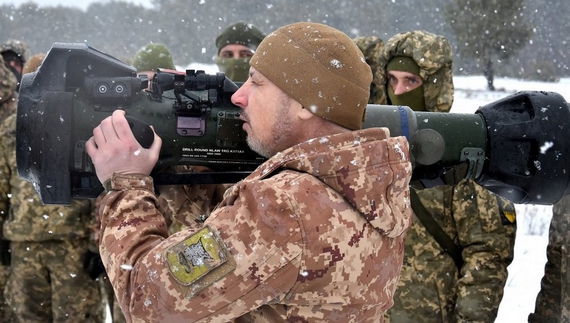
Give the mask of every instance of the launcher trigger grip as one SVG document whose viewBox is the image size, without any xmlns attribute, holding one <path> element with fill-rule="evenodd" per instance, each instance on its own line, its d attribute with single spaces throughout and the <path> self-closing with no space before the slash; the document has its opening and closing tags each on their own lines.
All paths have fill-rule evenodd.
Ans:
<svg viewBox="0 0 570 323">
<path fill-rule="evenodd" d="M 125 116 L 133 133 L 135 137 L 141 146 L 146 149 L 150 148 L 154 140 L 154 132 L 148 124 L 141 120 L 135 117 L 129 116 Z"/>
</svg>

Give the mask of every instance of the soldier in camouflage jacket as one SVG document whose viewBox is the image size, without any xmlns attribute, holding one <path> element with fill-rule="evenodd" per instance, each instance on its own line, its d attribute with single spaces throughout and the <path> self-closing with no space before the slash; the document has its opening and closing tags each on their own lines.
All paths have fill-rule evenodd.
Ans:
<svg viewBox="0 0 570 323">
<path fill-rule="evenodd" d="M 411 219 L 408 184 L 411 174 L 407 142 L 403 137 L 390 138 L 386 128 L 360 130 L 372 75 L 361 53 L 348 37 L 336 29 L 318 23 L 295 23 L 281 28 L 266 37 L 250 61 L 250 77 L 231 98 L 241 109 L 250 146 L 269 159 L 246 178 L 227 190 L 223 200 L 202 225 L 187 223 L 190 228 L 168 236 L 166 221 L 159 209 L 150 173 L 158 158 L 161 142 L 157 134 L 150 149 L 142 149 L 133 137 L 122 111 L 116 111 L 96 128 L 86 148 L 107 191 L 99 213 L 101 217 L 101 255 L 128 322 L 383 322 L 383 312 L 393 304 L 392 296 L 399 277 L 403 252 L 403 239 Z"/>
<path fill-rule="evenodd" d="M 394 307 L 386 314 L 387 322 L 396 323 L 422 322 L 431 323 L 468 322 L 494 322 L 503 293 L 503 288 L 507 279 L 507 267 L 513 260 L 515 232 L 515 221 L 514 204 L 486 190 L 471 180 L 457 180 L 453 177 L 447 176 L 433 187 L 433 182 L 412 181 L 412 185 L 417 191 L 421 203 L 436 223 L 458 248 L 459 268 L 445 246 L 439 244 L 415 212 L 412 225 L 405 242 L 405 255 L 401 278 L 396 291 Z M 387 73 L 394 66 L 397 71 L 407 70 L 421 79 L 416 95 L 422 100 L 420 104 L 406 96 L 415 89 L 399 94 L 398 99 L 415 110 L 439 112 L 449 112 L 453 101 L 452 62 L 452 49 L 446 38 L 424 31 L 413 31 L 397 34 L 387 41 L 378 62 L 377 79 L 381 80 L 385 92 L 382 96 L 388 101 L 380 104 L 394 104 L 389 97 L 397 95 L 390 87 L 395 85 L 394 75 Z"/>
<path fill-rule="evenodd" d="M 10 70 L 5 65 L 2 57 L 0 54 L 0 120 L 4 120 L 9 115 L 15 111 L 17 103 L 17 96 L 16 87 L 18 82 L 16 78 Z M 9 241 L 3 238 L 1 231 L 0 234 L 0 286 L 0 323 L 10 322 L 8 320 L 9 311 L 2 292 L 5 288 L 9 273 L 10 254 L 9 249 Z M 4 216 L 0 217 L 3 221 Z"/>
<path fill-rule="evenodd" d="M 11 253 L 11 270 L 5 292 L 6 300 L 12 310 L 13 322 L 100 322 L 103 317 L 98 285 L 84 268 L 84 258 L 88 249 L 92 216 L 92 204 L 90 200 L 74 200 L 70 206 L 52 205 L 43 205 L 32 184 L 19 178 L 16 163 L 16 114 L 12 113 L 0 126 L 0 212 L 4 221 L 3 232 L 4 238 L 10 241 Z"/>
<path fill-rule="evenodd" d="M 549 239 L 546 252 L 547 260 L 545 267 L 544 275 L 541 281 L 541 289 L 537 296 L 534 313 L 529 314 L 528 323 L 570 323 L 570 285 L 569 272 L 570 260 L 568 250 L 570 237 L 567 230 L 570 226 L 570 195 L 566 195 L 558 202 L 553 207 L 553 213 L 549 229 Z"/>
</svg>

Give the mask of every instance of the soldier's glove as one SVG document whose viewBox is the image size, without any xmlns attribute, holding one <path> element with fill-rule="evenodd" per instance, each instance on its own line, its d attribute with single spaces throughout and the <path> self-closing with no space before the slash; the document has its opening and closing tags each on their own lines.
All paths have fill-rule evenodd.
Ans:
<svg viewBox="0 0 570 323">
<path fill-rule="evenodd" d="M 93 280 L 96 280 L 105 270 L 104 266 L 101 259 L 100 255 L 89 250 L 88 250 L 85 255 L 83 266 L 86 271 Z"/>
<path fill-rule="evenodd" d="M 10 266 L 11 262 L 10 241 L 2 239 L 0 239 L 0 264 L 4 266 Z"/>
</svg>

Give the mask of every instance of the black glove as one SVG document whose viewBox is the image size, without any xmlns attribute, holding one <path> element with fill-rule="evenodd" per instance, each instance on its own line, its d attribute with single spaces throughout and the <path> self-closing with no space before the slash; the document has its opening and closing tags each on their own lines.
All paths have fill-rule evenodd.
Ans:
<svg viewBox="0 0 570 323">
<path fill-rule="evenodd" d="M 101 259 L 100 255 L 89 250 L 88 250 L 85 255 L 83 267 L 87 272 L 92 279 L 95 280 L 105 271 L 105 269 Z"/>
<path fill-rule="evenodd" d="M 0 264 L 4 266 L 10 266 L 11 262 L 10 241 L 2 239 L 0 239 Z"/>
</svg>

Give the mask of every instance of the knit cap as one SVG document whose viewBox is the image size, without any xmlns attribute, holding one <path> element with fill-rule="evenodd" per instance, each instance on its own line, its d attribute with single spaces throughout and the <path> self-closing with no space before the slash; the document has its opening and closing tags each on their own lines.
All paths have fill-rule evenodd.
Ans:
<svg viewBox="0 0 570 323">
<path fill-rule="evenodd" d="M 231 44 L 240 44 L 248 47 L 253 50 L 256 50 L 258 46 L 265 37 L 265 34 L 259 29 L 252 24 L 248 24 L 244 22 L 237 22 L 225 28 L 221 33 L 216 39 L 215 42 L 217 49 L 217 53 L 219 54 L 221 49 L 226 45 Z"/>
<path fill-rule="evenodd" d="M 175 70 L 175 66 L 173 60 L 170 50 L 163 44 L 159 43 L 152 43 L 147 45 L 142 48 L 136 53 L 132 64 L 138 72 L 149 71 L 154 71 L 158 68 L 162 68 L 166 69 Z"/>
<path fill-rule="evenodd" d="M 30 58 L 24 65 L 22 72 L 22 74 L 31 73 L 36 71 L 42 63 L 46 55 L 47 54 L 41 53 L 40 53 L 30 57 Z"/>
<path fill-rule="evenodd" d="M 346 34 L 329 26 L 317 23 L 307 22 L 299 22 L 282 27 L 267 36 L 261 43 L 251 60 L 249 64 L 287 94 L 315 114 L 325 119 L 351 130 L 361 129 L 364 113 L 369 97 L 370 86 L 372 79 L 372 73 L 361 51 Z"/>
</svg>

